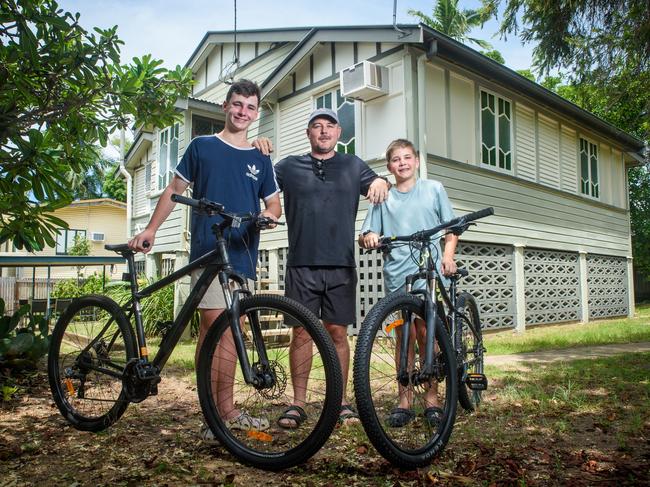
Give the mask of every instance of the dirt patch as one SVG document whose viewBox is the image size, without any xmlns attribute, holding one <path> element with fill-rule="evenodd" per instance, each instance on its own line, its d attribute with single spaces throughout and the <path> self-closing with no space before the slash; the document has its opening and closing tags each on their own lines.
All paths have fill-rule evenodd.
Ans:
<svg viewBox="0 0 650 487">
<path fill-rule="evenodd" d="M 504 392 L 513 385 L 504 380 L 492 381 L 483 409 L 472 415 L 460 413 L 450 442 L 444 453 L 429 468 L 412 471 L 400 471 L 384 460 L 369 443 L 361 427 L 355 426 L 337 430 L 321 451 L 304 465 L 284 472 L 270 473 L 239 464 L 223 448 L 206 446 L 197 437 L 200 415 L 196 391 L 191 381 L 167 374 L 161 383 L 159 395 L 129 408 L 123 418 L 107 431 L 98 434 L 77 431 L 64 421 L 50 397 L 45 372 L 39 371 L 14 379 L 21 391 L 15 399 L 3 403 L 0 412 L 0 485 L 87 485 L 98 486 L 131 485 L 347 485 L 407 486 L 432 485 L 573 485 L 650 485 L 650 421 L 646 408 L 630 413 L 643 398 L 612 402 L 610 407 L 575 413 L 563 411 L 563 404 L 540 406 L 536 413 L 534 402 L 520 403 Z"/>
</svg>

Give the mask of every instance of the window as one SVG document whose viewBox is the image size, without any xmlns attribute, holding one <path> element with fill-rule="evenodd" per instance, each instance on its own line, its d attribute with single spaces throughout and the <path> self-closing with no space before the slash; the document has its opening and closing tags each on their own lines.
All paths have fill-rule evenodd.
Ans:
<svg viewBox="0 0 650 487">
<path fill-rule="evenodd" d="M 594 198 L 599 198 L 598 162 L 598 146 L 595 144 L 583 138 L 580 138 L 580 172 L 581 176 L 580 180 L 581 184 L 581 193 Z"/>
<path fill-rule="evenodd" d="M 158 182 L 158 189 L 161 190 L 167 186 L 171 180 L 178 162 L 179 125 L 177 122 L 174 125 L 161 131 L 159 135 Z"/>
<path fill-rule="evenodd" d="M 481 163 L 491 167 L 507 171 L 512 171 L 512 159 L 511 138 L 512 123 L 511 110 L 512 112 L 511 102 L 491 93 L 481 90 L 480 94 L 481 104 Z"/>
<path fill-rule="evenodd" d="M 144 185 L 145 192 L 149 192 L 151 189 L 151 163 L 146 163 L 145 165 L 144 178 L 145 176 Z"/>
<path fill-rule="evenodd" d="M 61 229 L 57 235 L 56 242 L 56 255 L 67 255 L 69 251 L 74 245 L 76 236 L 86 238 L 86 230 L 70 229 L 65 230 Z"/>
<path fill-rule="evenodd" d="M 340 139 L 336 149 L 339 153 L 355 154 L 355 108 L 354 101 L 349 99 L 343 98 L 340 93 L 340 88 L 326 93 L 316 98 L 316 104 L 315 108 L 328 108 L 337 112 L 342 130 Z"/>
<path fill-rule="evenodd" d="M 192 115 L 192 138 L 203 135 L 210 135 L 218 133 L 224 128 L 224 122 L 219 120 L 212 119 L 196 115 Z"/>
</svg>

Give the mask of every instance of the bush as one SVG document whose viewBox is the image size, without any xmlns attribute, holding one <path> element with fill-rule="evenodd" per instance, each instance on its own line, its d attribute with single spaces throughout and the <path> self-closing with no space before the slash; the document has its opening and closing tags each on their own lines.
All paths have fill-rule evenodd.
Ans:
<svg viewBox="0 0 650 487">
<path fill-rule="evenodd" d="M 30 313 L 30 305 L 26 304 L 22 306 L 13 315 L 5 315 L 5 302 L 0 297 L 0 367 L 19 368 L 32 368 L 36 366 L 39 359 L 47 353 L 49 345 L 48 323 L 44 316 L 35 316 Z"/>
<path fill-rule="evenodd" d="M 89 294 L 105 294 L 103 287 L 103 277 L 95 273 L 83 280 L 81 285 L 79 285 L 77 279 L 74 278 L 62 280 L 56 283 L 53 289 L 51 296 L 54 298 L 74 298 Z"/>
</svg>

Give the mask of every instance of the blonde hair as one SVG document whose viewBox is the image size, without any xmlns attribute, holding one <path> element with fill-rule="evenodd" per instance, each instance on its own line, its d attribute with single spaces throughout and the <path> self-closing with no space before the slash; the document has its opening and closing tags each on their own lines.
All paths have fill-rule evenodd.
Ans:
<svg viewBox="0 0 650 487">
<path fill-rule="evenodd" d="M 391 142 L 387 148 L 385 157 L 387 162 L 390 162 L 392 155 L 393 151 L 399 148 L 407 148 L 411 149 L 415 156 L 419 158 L 419 154 L 414 145 L 410 140 L 400 138 L 395 140 Z"/>
</svg>

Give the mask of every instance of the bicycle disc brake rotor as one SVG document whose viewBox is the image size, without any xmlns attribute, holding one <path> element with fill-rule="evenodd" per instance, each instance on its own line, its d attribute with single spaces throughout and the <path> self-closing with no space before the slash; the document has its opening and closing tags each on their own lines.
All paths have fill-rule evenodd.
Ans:
<svg viewBox="0 0 650 487">
<path fill-rule="evenodd" d="M 278 362 L 274 360 L 269 361 L 268 370 L 259 363 L 253 364 L 253 368 L 256 372 L 256 374 L 265 376 L 270 379 L 271 386 L 259 389 L 259 394 L 266 399 L 272 400 L 282 397 L 285 392 L 287 384 L 287 374 L 283 366 Z"/>
</svg>

